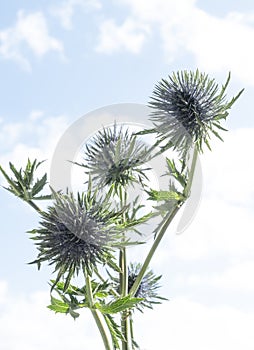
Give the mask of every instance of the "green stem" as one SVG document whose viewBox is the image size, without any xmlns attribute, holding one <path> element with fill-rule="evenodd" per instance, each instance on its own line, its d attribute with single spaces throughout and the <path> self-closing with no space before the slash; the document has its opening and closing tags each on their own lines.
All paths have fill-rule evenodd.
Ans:
<svg viewBox="0 0 254 350">
<path fill-rule="evenodd" d="M 181 207 L 178 204 L 172 211 L 168 216 L 168 217 L 165 222 L 160 231 L 157 235 L 151 248 L 146 258 L 138 275 L 130 291 L 130 295 L 135 296 L 136 293 L 139 287 L 148 267 L 153 256 L 166 231 L 169 225 Z"/>
<path fill-rule="evenodd" d="M 123 248 L 120 250 L 119 263 L 121 269 L 120 278 L 120 289 L 121 297 L 125 297 L 128 293 L 128 272 L 126 254 L 126 248 Z M 121 317 L 121 327 L 124 338 L 124 340 L 122 340 L 122 350 L 130 350 L 130 322 L 128 314 L 128 310 L 122 312 Z"/>
<path fill-rule="evenodd" d="M 31 200 L 25 200 L 29 205 L 39 213 L 41 213 L 42 212 L 40 208 Z"/>
<path fill-rule="evenodd" d="M 107 281 L 103 278 L 103 277 L 98 271 L 96 268 L 94 271 L 98 278 L 104 283 Z M 118 298 L 120 297 L 119 293 L 112 288 L 109 289 L 109 290 L 111 294 L 112 295 Z"/>
<path fill-rule="evenodd" d="M 128 295 L 128 271 L 127 260 L 126 249 L 127 248 L 123 247 L 120 249 L 119 256 L 119 265 L 121 270 L 120 275 L 120 293 L 121 297 L 124 297 Z M 122 340 L 122 350 L 131 350 L 130 345 L 130 322 L 128 314 L 128 310 L 121 312 L 121 327 L 124 338 L 124 340 Z M 126 205 L 127 199 L 127 193 L 124 188 L 120 187 L 119 191 L 119 195 L 122 208 Z M 125 214 L 123 214 L 123 221 L 125 221 Z"/>
<path fill-rule="evenodd" d="M 134 336 L 133 325 L 133 321 L 132 314 L 130 314 L 130 332 L 132 343 L 132 348 L 133 350 L 135 349 L 134 340 Z"/>
<path fill-rule="evenodd" d="M 191 167 L 189 172 L 188 181 L 186 187 L 184 189 L 183 194 L 186 199 L 190 196 L 190 192 L 192 185 L 195 172 L 196 165 L 198 156 L 198 152 L 197 147 L 195 147 L 193 152 L 192 161 Z"/>
<path fill-rule="evenodd" d="M 178 203 L 171 212 L 167 214 L 165 222 L 162 226 L 154 241 L 154 242 L 147 256 L 137 277 L 130 291 L 130 295 L 135 296 L 136 293 L 139 287 L 148 267 L 153 256 L 167 229 L 170 224 L 176 215 L 182 205 L 186 200 L 189 197 L 191 188 L 193 181 L 195 170 L 197 160 L 198 152 L 197 148 L 195 147 L 192 159 L 192 162 L 191 167 L 189 172 L 188 181 L 185 188 L 183 192 L 185 199 Z"/>
<path fill-rule="evenodd" d="M 90 309 L 100 333 L 104 344 L 105 350 L 113 350 L 113 347 L 111 342 L 109 341 L 108 336 L 106 331 L 105 326 L 104 320 L 100 312 L 94 308 L 94 303 L 90 277 L 86 272 L 85 280 L 86 278 L 86 282 L 87 296 L 88 300 Z"/>
</svg>

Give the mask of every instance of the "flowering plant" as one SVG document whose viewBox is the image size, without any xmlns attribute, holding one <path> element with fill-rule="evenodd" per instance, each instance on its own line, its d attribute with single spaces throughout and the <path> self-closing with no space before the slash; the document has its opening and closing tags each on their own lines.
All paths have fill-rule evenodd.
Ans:
<svg viewBox="0 0 254 350">
<path fill-rule="evenodd" d="M 82 163 L 75 163 L 83 168 L 86 181 L 86 190 L 75 194 L 69 191 L 58 191 L 50 187 L 51 194 L 43 194 L 47 183 L 47 174 L 36 180 L 35 175 L 42 162 L 28 160 L 24 169 L 17 170 L 14 165 L 10 163 L 11 176 L 0 166 L 1 172 L 8 184 L 7 190 L 27 203 L 38 212 L 40 219 L 38 227 L 29 231 L 38 251 L 38 257 L 30 264 L 37 264 L 39 270 L 42 263 L 46 262 L 54 268 L 55 278 L 51 280 L 51 302 L 48 308 L 56 312 L 68 314 L 75 319 L 79 316 L 79 309 L 86 308 L 91 311 L 100 332 L 105 349 L 110 350 L 118 349 L 125 350 L 139 348 L 134 336 L 133 321 L 135 310 L 142 312 L 167 299 L 159 295 L 160 276 L 156 276 L 149 267 L 152 258 L 172 220 L 190 196 L 194 177 L 198 154 L 202 152 L 205 144 L 211 150 L 210 141 L 212 134 L 221 139 L 219 132 L 225 130 L 220 123 L 228 117 L 228 111 L 243 91 L 227 102 L 225 92 L 231 76 L 221 88 L 205 74 L 197 70 L 177 72 L 159 82 L 155 87 L 149 105 L 151 109 L 150 120 L 153 124 L 152 128 L 132 132 L 116 123 L 111 127 L 105 127 L 97 132 L 85 146 Z M 153 188 L 153 183 L 149 181 L 150 161 L 161 154 L 165 155 L 166 175 L 168 179 L 167 188 Z M 128 262 L 128 247 L 145 243 L 144 227 L 152 233 L 154 238 L 153 243 L 143 262 Z M 129 189 L 137 185 L 146 196 L 141 204 L 139 196 L 129 196 Z M 142 138 L 146 135 L 153 135 L 154 141 L 151 146 L 147 145 Z M 38 205 L 38 201 L 50 201 L 50 205 L 44 210 Z M 150 224 L 156 217 L 156 227 Z M 148 202 L 153 205 L 145 208 Z"/>
</svg>

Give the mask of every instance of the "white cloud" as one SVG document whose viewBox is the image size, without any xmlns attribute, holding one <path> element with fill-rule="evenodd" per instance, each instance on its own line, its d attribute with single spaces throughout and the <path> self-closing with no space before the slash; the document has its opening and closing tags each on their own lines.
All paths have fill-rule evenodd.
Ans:
<svg viewBox="0 0 254 350">
<path fill-rule="evenodd" d="M 157 307 L 152 311 L 146 309 L 145 314 L 135 313 L 134 318 L 134 327 L 136 339 L 140 344 L 142 350 L 167 349 L 181 350 L 187 348 L 191 350 L 221 350 L 227 348 L 234 350 L 243 349 L 252 350 L 254 345 L 254 337 L 252 327 L 254 320 L 254 312 L 244 312 L 232 306 L 216 306 L 210 307 L 201 303 L 191 301 L 183 297 L 178 297 Z M 77 350 L 81 348 L 102 350 L 103 346 L 94 322 L 88 310 L 84 310 L 75 322 L 69 316 L 56 314 L 46 308 L 49 303 L 49 292 L 39 291 L 29 295 L 14 295 L 11 290 L 6 288 L 6 282 L 0 281 L 0 294 L 5 296 L 0 301 L 0 329 L 1 345 L 4 349 L 13 350 L 17 349 L 24 350 L 45 349 L 52 350 L 60 349 L 65 350 L 70 349 Z"/>
<path fill-rule="evenodd" d="M 221 290 L 225 289 L 231 293 L 231 296 L 234 292 L 249 293 L 253 293 L 254 289 L 254 280 L 252 277 L 254 269 L 254 260 L 250 260 L 232 264 L 230 267 L 229 267 L 222 271 L 215 273 L 213 273 L 207 277 L 207 273 L 205 276 L 194 274 L 187 277 L 187 283 L 193 286 L 211 287 L 215 287 Z"/>
<path fill-rule="evenodd" d="M 136 54 L 140 52 L 145 41 L 146 35 L 149 31 L 147 26 L 141 25 L 135 21 L 129 18 L 127 18 L 122 25 L 118 25 L 111 19 L 103 21 L 100 26 L 99 42 L 96 48 L 98 52 L 110 54 L 121 50 L 130 52 Z"/>
<path fill-rule="evenodd" d="M 235 291 L 245 292 L 243 293 L 249 292 L 254 293 L 254 278 L 252 278 L 253 273 L 254 269 L 254 261 L 246 261 L 236 264 L 232 265 L 231 267 L 219 274 L 215 276 L 211 276 L 208 282 L 212 286 L 225 289 L 230 290 L 231 293 Z"/>
<path fill-rule="evenodd" d="M 146 314 L 138 317 L 138 327 L 137 338 L 142 345 L 141 349 L 147 350 L 160 349 L 168 349 L 181 350 L 187 348 L 191 350 L 215 350 L 229 349 L 236 350 L 242 348 L 250 350 L 254 347 L 254 337 L 252 329 L 252 324 L 254 320 L 254 314 L 242 312 L 236 308 L 227 306 L 211 307 L 179 297 L 172 300 L 166 303 L 161 307 L 157 307 L 154 311 L 146 311 Z"/>
<path fill-rule="evenodd" d="M 160 253 L 160 259 L 167 260 L 169 256 L 186 261 L 201 261 L 207 259 L 216 259 L 217 256 L 222 256 L 225 258 L 242 257 L 250 258 L 253 254 L 254 237 L 252 227 L 254 227 L 253 207 L 250 203 L 243 206 L 237 203 L 237 197 L 235 205 L 219 197 L 219 188 L 223 191 L 220 186 L 223 184 L 218 183 L 217 191 L 218 195 L 215 193 L 213 198 L 207 198 L 204 194 L 198 211 L 191 225 L 180 235 L 171 235 L 174 230 L 174 226 L 170 228 L 167 236 L 169 251 Z M 228 174 L 224 174 L 226 180 Z M 209 187 L 209 182 L 205 182 Z"/>
<path fill-rule="evenodd" d="M 81 8 L 82 10 L 87 11 L 92 9 L 97 10 L 101 8 L 101 3 L 97 0 L 65 0 L 67 1 L 63 1 L 61 5 L 52 7 L 51 10 L 52 15 L 53 15 L 59 18 L 61 23 L 64 28 L 68 30 L 72 29 L 72 22 L 75 11 L 77 8 Z"/>
<path fill-rule="evenodd" d="M 50 161 L 58 141 L 67 127 L 68 125 L 68 120 L 67 116 L 56 116 L 52 117 L 46 116 L 42 111 L 36 110 L 30 113 L 27 118 L 23 118 L 22 122 L 3 122 L 1 126 L 0 141 L 1 148 L 0 163 L 3 167 L 7 169 L 9 160 L 10 161 L 15 164 L 18 168 L 26 163 L 28 156 L 31 160 L 37 158 L 38 160 L 42 160 L 46 159 L 45 167 L 47 167 L 46 171 L 49 171 Z M 40 119 L 38 123 L 38 118 Z"/>
<path fill-rule="evenodd" d="M 239 129 L 225 134 L 225 144 L 219 142 L 213 148 L 213 152 L 206 152 L 202 160 L 204 176 L 204 197 L 196 218 L 186 232 L 179 236 L 172 235 L 172 230 L 169 231 L 153 262 L 160 273 L 162 269 L 168 270 L 168 263 L 195 261 L 206 271 L 206 265 L 208 259 L 209 276 L 204 277 L 197 274 L 191 274 L 187 280 L 190 286 L 203 286 L 204 291 L 214 287 L 232 293 L 236 291 L 241 293 L 240 299 L 247 292 L 253 292 L 254 286 L 251 276 L 254 268 L 253 255 L 254 236 L 252 230 L 254 223 L 252 200 L 252 185 L 253 164 L 249 161 L 252 157 L 254 129 Z M 170 301 L 152 311 L 139 316 L 135 315 L 137 322 L 136 336 L 143 350 L 147 350 L 171 348 L 175 350 L 190 349 L 201 350 L 218 350 L 228 348 L 235 350 L 241 348 L 252 350 L 254 345 L 254 336 L 251 328 L 254 320 L 254 313 L 250 311 L 246 312 L 233 306 L 209 306 L 180 297 Z M 40 292 L 24 297 L 11 296 L 4 281 L 0 285 L 0 339 L 5 349 L 14 350 L 18 347 L 20 350 L 47 349 L 79 349 L 80 347 L 102 349 L 100 339 L 89 313 L 84 313 L 75 323 L 67 317 L 53 314 L 45 308 L 49 299 L 48 293 Z M 66 117 L 45 117 L 42 111 L 35 110 L 20 124 L 3 123 L 5 140 L 11 140 L 7 152 L 2 159 L 16 161 L 22 164 L 31 153 L 43 157 L 53 151 L 58 138 L 67 127 Z M 222 271 L 211 273 L 212 260 L 217 262 L 217 257 L 241 261 Z M 139 250 L 136 255 L 142 260 Z M 30 146 L 26 143 L 32 137 Z M 172 288 L 171 284 L 167 290 Z"/>
<path fill-rule="evenodd" d="M 252 175 L 254 171 L 254 164 L 250 161 L 253 157 L 254 139 L 254 129 L 237 129 L 231 131 L 224 135 L 224 144 L 219 141 L 212 143 L 213 152 L 207 150 L 201 158 L 201 162 L 203 175 L 203 191 L 199 208 L 190 226 L 180 235 L 171 234 L 176 232 L 177 222 L 180 219 L 182 212 L 180 211 L 173 224 L 169 229 L 165 239 L 168 242 L 165 250 L 162 245 L 159 249 L 160 252 L 157 258 L 160 264 L 165 264 L 169 257 L 186 261 L 190 260 L 197 261 L 201 261 L 207 258 L 216 258 L 218 256 L 222 256 L 226 258 L 251 258 L 253 254 L 254 237 L 253 233 L 254 221 L 253 211 L 254 201 L 254 185 L 252 179 Z"/>
<path fill-rule="evenodd" d="M 219 142 L 215 143 L 212 152 L 207 152 L 202 158 L 202 162 L 204 173 L 204 179 L 206 195 L 210 198 L 218 197 L 221 201 L 231 203 L 229 204 L 249 207 L 247 206 L 253 207 L 254 203 L 254 184 L 252 179 L 252 175 L 254 171 L 254 163 L 250 161 L 253 157 L 252 152 L 254 145 L 254 128 L 239 128 L 234 130 L 231 130 L 223 135 L 224 143 Z"/>
<path fill-rule="evenodd" d="M 192 1 L 184 0 L 178 1 L 170 0 L 166 1 L 162 0 L 122 0 L 121 3 L 129 7 L 130 11 L 125 17 L 133 21 L 133 26 L 138 25 L 144 25 L 149 27 L 151 31 L 158 32 L 164 49 L 166 61 L 171 62 L 175 60 L 182 51 L 192 53 L 195 59 L 196 64 L 199 68 L 207 71 L 217 72 L 232 71 L 233 75 L 252 85 L 254 84 L 254 73 L 252 68 L 254 59 L 254 49 L 250 44 L 254 39 L 253 17 L 254 13 L 246 14 L 238 12 L 229 13 L 223 17 L 217 17 L 202 10 L 198 6 L 197 1 L 193 0 Z M 107 42 L 114 42 L 115 36 L 113 29 L 107 31 Z M 123 49 L 122 43 L 116 40 L 114 48 Z M 148 37 L 144 30 L 142 42 Z"/>
<path fill-rule="evenodd" d="M 37 12 L 26 14 L 22 11 L 19 11 L 17 15 L 17 20 L 14 26 L 4 29 L 0 31 L 0 54 L 3 58 L 13 60 L 22 65 L 22 67 L 28 70 L 31 69 L 30 63 L 23 51 L 23 45 L 27 46 L 35 56 L 42 57 L 50 51 L 55 51 L 63 55 L 63 44 L 57 39 L 51 36 L 50 36 L 46 19 L 42 12 Z"/>
<path fill-rule="evenodd" d="M 182 37 L 185 43 L 187 50 L 194 54 L 198 66 L 203 69 L 211 71 L 226 71 L 230 70 L 237 76 L 246 82 L 252 84 L 254 83 L 254 75 L 252 67 L 254 56 L 254 49 L 248 44 L 254 40 L 254 28 L 250 24 L 238 19 L 242 15 L 233 16 L 229 13 L 225 18 L 217 18 L 198 9 L 194 9 L 189 19 L 185 23 Z"/>
<path fill-rule="evenodd" d="M 37 292 L 30 295 L 21 296 L 13 295 L 11 291 L 6 288 L 6 282 L 0 281 L 0 295 L 4 294 L 4 298 L 0 299 L 0 331 L 1 345 L 2 349 L 11 350 L 17 349 L 22 350 L 46 349 L 51 350 L 61 349 L 66 350 L 72 349 L 77 350 L 81 348 L 96 349 L 103 349 L 101 340 L 97 333 L 95 324 L 89 312 L 84 312 L 76 322 L 68 316 L 56 314 L 46 308 L 50 301 L 49 292 Z"/>
<path fill-rule="evenodd" d="M 5 303 L 7 295 L 7 290 L 8 286 L 6 281 L 1 281 L 0 279 L 0 305 L 4 303 Z"/>
<path fill-rule="evenodd" d="M 235 303 L 238 299 L 238 298 L 244 300 L 244 296 L 249 293 L 253 294 L 254 288 L 254 280 L 252 277 L 254 269 L 254 263 L 253 259 L 247 260 L 243 256 L 243 261 L 237 262 L 233 262 L 226 267 L 222 268 L 218 271 L 201 273 L 197 273 L 187 274 L 183 272 L 179 273 L 173 283 L 178 287 L 182 288 L 197 287 L 207 291 L 207 295 L 212 288 L 212 295 L 215 295 L 215 287 L 220 294 L 224 292 L 230 293 L 231 297 L 233 294 Z M 231 260 L 238 260 L 235 258 Z"/>
</svg>

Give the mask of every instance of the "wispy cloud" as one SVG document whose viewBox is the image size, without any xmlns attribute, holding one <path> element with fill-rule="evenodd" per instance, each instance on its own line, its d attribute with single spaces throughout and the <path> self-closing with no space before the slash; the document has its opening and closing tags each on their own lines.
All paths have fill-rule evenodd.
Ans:
<svg viewBox="0 0 254 350">
<path fill-rule="evenodd" d="M 254 279 L 250 277 L 253 275 L 254 267 L 254 259 L 244 261 L 238 262 L 233 263 L 222 271 L 219 271 L 208 274 L 200 274 L 194 273 L 184 277 L 180 275 L 176 282 L 178 283 L 194 287 L 211 288 L 211 287 L 216 288 L 220 291 L 230 291 L 231 295 L 237 295 L 234 293 L 241 293 L 243 296 L 249 293 L 253 294 L 254 288 Z"/>
<path fill-rule="evenodd" d="M 6 281 L 0 281 L 0 331 L 1 345 L 2 349 L 15 349 L 26 350 L 41 349 L 54 350 L 58 349 L 65 350 L 79 350 L 80 348 L 95 349 L 103 349 L 101 339 L 97 336 L 95 323 L 89 312 L 84 312 L 76 322 L 70 317 L 63 315 L 56 315 L 45 307 L 50 303 L 50 297 L 49 292 L 40 291 L 24 296 L 13 295 L 11 289 L 7 287 Z"/>
<path fill-rule="evenodd" d="M 63 56 L 64 48 L 62 42 L 49 34 L 47 20 L 42 12 L 24 13 L 23 11 L 19 11 L 17 15 L 17 19 L 14 25 L 0 31 L 0 55 L 5 59 L 12 60 L 21 65 L 24 69 L 29 70 L 32 68 L 28 57 L 24 52 L 26 48 L 29 48 L 31 53 L 35 56 L 41 57 L 47 54 L 49 51 L 54 51 Z"/>
<path fill-rule="evenodd" d="M 100 52 L 115 52 L 128 49 L 128 47 L 130 52 L 140 52 L 144 41 L 149 39 L 148 33 L 154 32 L 159 39 L 164 51 L 166 61 L 171 62 L 175 60 L 184 52 L 192 54 L 195 60 L 197 66 L 201 69 L 212 72 L 222 72 L 231 70 L 234 75 L 245 82 L 252 85 L 254 84 L 254 72 L 252 68 L 254 59 L 254 48 L 250 44 L 254 39 L 254 34 L 253 21 L 254 13 L 246 14 L 238 12 L 229 13 L 223 17 L 218 17 L 200 9 L 196 0 L 189 1 L 187 0 L 178 1 L 170 0 L 166 1 L 162 0 L 121 0 L 120 4 L 125 5 L 125 10 L 127 7 L 125 23 L 117 27 L 112 19 L 103 20 L 100 30 L 100 37 L 98 46 Z M 133 28 L 142 28 L 142 25 L 150 30 L 138 30 Z M 126 22 L 131 22 L 131 30 L 126 24 Z"/>
<path fill-rule="evenodd" d="M 146 311 L 145 315 L 138 316 L 137 323 L 139 329 L 142 323 L 142 328 L 137 333 L 137 341 L 140 341 L 144 349 L 148 350 L 159 349 L 168 349 L 181 350 L 187 348 L 191 350 L 198 349 L 215 350 L 222 350 L 226 348 L 237 350 L 241 348 L 252 350 L 254 343 L 254 337 L 252 329 L 252 325 L 254 321 L 254 314 L 251 312 L 243 312 L 236 307 L 223 305 L 219 306 L 209 306 L 198 302 L 194 302 L 187 298 L 183 297 L 172 298 L 168 303 L 164 303 L 162 307 L 157 307 L 155 311 Z"/>
<path fill-rule="evenodd" d="M 254 317 L 254 312 L 244 312 L 233 306 L 208 306 L 198 302 L 194 302 L 184 297 L 178 297 L 157 307 L 155 311 L 147 310 L 144 315 L 134 314 L 134 320 L 136 327 L 136 339 L 140 344 L 142 349 L 150 350 L 159 349 L 171 348 L 175 350 L 192 349 L 223 350 L 227 348 L 234 350 L 241 348 L 252 350 L 254 343 L 253 327 Z M 46 308 L 49 303 L 49 292 L 40 291 L 24 296 L 13 296 L 5 281 L 0 281 L 0 295 L 4 296 L 0 301 L 0 329 L 1 345 L 3 349 L 13 349 L 28 350 L 41 349 L 54 350 L 58 349 L 65 350 L 77 350 L 81 348 L 103 350 L 103 345 L 93 319 L 87 309 L 83 310 L 80 317 L 75 322 L 68 316 L 56 314 Z"/>
<path fill-rule="evenodd" d="M 120 25 L 117 25 L 114 20 L 111 19 L 103 21 L 100 26 L 99 33 L 99 41 L 96 50 L 97 52 L 109 54 L 116 52 L 122 51 L 127 51 L 136 54 L 140 52 L 145 41 L 147 35 L 149 31 L 148 26 L 140 24 L 132 19 L 128 18 Z"/>
<path fill-rule="evenodd" d="M 51 7 L 51 14 L 55 16 L 60 20 L 61 24 L 64 28 L 68 30 L 72 29 L 73 21 L 73 17 L 75 13 L 75 11 L 80 9 L 84 11 L 97 10 L 101 8 L 102 6 L 99 0 L 64 0 L 59 6 L 55 5 Z"/>
<path fill-rule="evenodd" d="M 50 161 L 58 141 L 67 127 L 69 122 L 69 118 L 63 115 L 59 116 L 46 116 L 44 112 L 39 110 L 34 110 L 25 118 L 20 122 L 2 122 L 1 126 L 0 141 L 1 152 L 0 159 L 0 164 L 6 169 L 9 161 L 15 164 L 19 167 L 25 165 L 28 157 L 31 159 L 37 158 L 39 160 L 47 159 L 48 160 L 46 165 L 49 169 Z"/>
</svg>

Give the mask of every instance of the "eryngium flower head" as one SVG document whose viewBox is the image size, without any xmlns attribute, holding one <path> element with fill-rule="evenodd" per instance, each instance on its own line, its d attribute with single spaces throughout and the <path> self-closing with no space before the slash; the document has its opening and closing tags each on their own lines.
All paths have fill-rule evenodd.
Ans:
<svg viewBox="0 0 254 350">
<path fill-rule="evenodd" d="M 172 143 L 173 147 L 181 152 L 185 152 L 195 143 L 199 151 L 202 151 L 202 144 L 205 143 L 210 148 L 209 144 L 210 132 L 221 139 L 217 131 L 219 129 L 225 130 L 220 125 L 221 119 L 225 119 L 228 114 L 228 110 L 240 95 L 242 91 L 234 98 L 229 102 L 225 102 L 225 91 L 230 79 L 230 74 L 226 83 L 219 92 L 218 86 L 213 79 L 209 79 L 207 75 L 196 70 L 195 72 L 189 71 L 180 71 L 168 77 L 168 80 L 162 79 L 155 87 L 151 101 L 149 104 L 154 110 L 151 115 L 151 119 L 153 122 L 159 135 L 169 138 Z"/>
<path fill-rule="evenodd" d="M 33 234 L 32 239 L 36 240 L 36 245 L 39 251 L 37 259 L 31 263 L 37 263 L 39 269 L 42 262 L 47 261 L 49 265 L 55 265 L 54 272 L 58 272 L 53 288 L 64 275 L 66 278 L 65 288 L 67 288 L 73 275 L 79 273 L 80 269 L 90 274 L 97 263 L 108 263 L 110 267 L 114 265 L 113 256 L 111 253 L 112 246 L 117 243 L 117 239 L 119 239 L 119 233 L 113 224 L 114 218 L 118 215 L 109 211 L 109 203 L 101 201 L 96 202 L 96 197 L 89 192 L 85 195 L 79 195 L 77 200 L 71 195 L 61 195 L 54 192 L 55 201 L 54 206 L 49 207 L 47 211 L 42 214 L 42 220 L 38 229 L 32 231 Z"/>
<path fill-rule="evenodd" d="M 144 299 L 135 307 L 142 312 L 145 307 L 152 309 L 154 304 L 161 304 L 160 300 L 166 300 L 168 299 L 158 296 L 157 292 L 160 287 L 159 283 L 158 283 L 162 276 L 156 276 L 151 269 L 145 275 L 142 280 L 138 289 L 135 295 L 135 297 Z M 130 291 L 141 269 L 142 265 L 139 263 L 137 264 L 130 264 L 128 271 L 128 291 Z"/>
<path fill-rule="evenodd" d="M 86 163 L 82 165 L 89 170 L 86 172 L 91 175 L 97 186 L 113 185 L 117 186 L 125 186 L 132 182 L 142 182 L 142 180 L 145 176 L 144 169 L 139 168 L 149 159 L 149 154 L 147 146 L 139 139 L 131 134 L 130 134 L 128 130 L 123 131 L 122 127 L 118 129 L 115 123 L 113 128 L 104 128 L 103 131 L 99 131 L 86 146 L 85 159 Z"/>
</svg>

